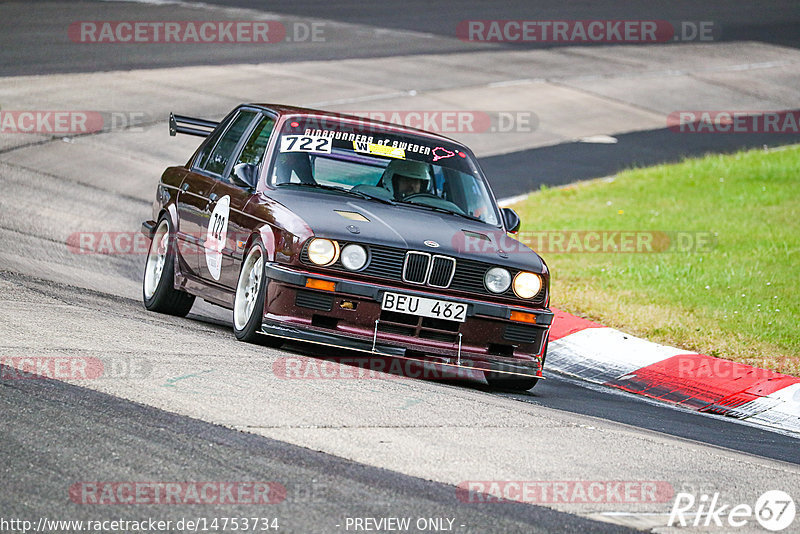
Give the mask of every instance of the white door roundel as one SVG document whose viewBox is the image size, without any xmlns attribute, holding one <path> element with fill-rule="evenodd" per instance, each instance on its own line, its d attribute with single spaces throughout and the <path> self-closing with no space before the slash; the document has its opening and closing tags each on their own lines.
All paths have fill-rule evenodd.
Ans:
<svg viewBox="0 0 800 534">
<path fill-rule="evenodd" d="M 222 260 L 222 251 L 225 245 L 226 240 L 230 209 L 230 197 L 226 195 L 218 200 L 211 215 L 207 231 L 207 236 L 204 245 L 206 263 L 212 277 L 216 280 L 220 279 Z"/>
</svg>

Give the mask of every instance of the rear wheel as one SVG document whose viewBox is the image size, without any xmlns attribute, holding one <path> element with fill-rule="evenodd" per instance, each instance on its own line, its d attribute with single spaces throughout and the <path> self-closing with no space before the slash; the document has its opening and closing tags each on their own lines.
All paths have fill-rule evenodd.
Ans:
<svg viewBox="0 0 800 534">
<path fill-rule="evenodd" d="M 282 339 L 260 334 L 267 285 L 268 281 L 265 274 L 266 257 L 260 240 L 255 240 L 245 256 L 237 283 L 234 305 L 234 334 L 239 341 L 254 342 L 273 347 L 279 347 L 282 343 Z"/>
<path fill-rule="evenodd" d="M 194 296 L 174 288 L 174 265 L 176 254 L 174 243 L 174 232 L 169 219 L 166 215 L 160 219 L 152 239 L 146 262 L 143 279 L 143 302 L 146 310 L 183 317 L 187 315 L 195 300 Z"/>
</svg>

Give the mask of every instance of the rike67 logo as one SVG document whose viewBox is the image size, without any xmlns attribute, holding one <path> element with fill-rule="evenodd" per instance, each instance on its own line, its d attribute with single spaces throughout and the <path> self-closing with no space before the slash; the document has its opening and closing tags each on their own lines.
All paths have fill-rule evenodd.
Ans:
<svg viewBox="0 0 800 534">
<path fill-rule="evenodd" d="M 668 522 L 668 526 L 689 527 L 703 527 L 705 531 L 710 527 L 722 527 L 726 532 L 733 528 L 739 528 L 751 525 L 754 519 L 763 529 L 775 532 L 783 531 L 793 524 L 796 513 L 795 503 L 789 494 L 780 490 L 770 490 L 758 497 L 754 506 L 745 503 L 733 505 L 721 502 L 719 492 L 712 495 L 703 494 L 696 498 L 694 494 L 681 492 L 676 495 Z"/>
</svg>

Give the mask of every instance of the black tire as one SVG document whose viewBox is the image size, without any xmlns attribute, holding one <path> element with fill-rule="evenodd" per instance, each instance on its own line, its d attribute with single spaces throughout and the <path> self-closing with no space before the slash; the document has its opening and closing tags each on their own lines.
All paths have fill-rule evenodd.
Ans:
<svg viewBox="0 0 800 534">
<path fill-rule="evenodd" d="M 502 373 L 485 372 L 484 376 L 490 386 L 500 389 L 515 391 L 527 391 L 535 387 L 540 379 L 533 377 L 522 377 L 518 375 L 513 375 Z M 542 367 L 543 369 L 546 358 L 549 341 L 549 334 L 544 343 L 544 348 L 542 360 Z"/>
<path fill-rule="evenodd" d="M 174 270 L 176 257 L 175 234 L 172 224 L 168 216 L 164 216 L 158 222 L 147 257 L 143 277 L 142 290 L 143 302 L 146 309 L 150 311 L 183 317 L 189 313 L 195 300 L 195 296 L 174 288 Z M 163 253 L 163 262 L 159 271 L 157 266 L 159 258 L 153 254 L 158 254 L 160 249 Z"/>
<path fill-rule="evenodd" d="M 237 283 L 234 304 L 234 315 L 233 328 L 235 336 L 238 340 L 276 348 L 282 345 L 283 339 L 277 337 L 261 334 L 264 305 L 268 281 L 266 274 L 267 257 L 260 239 L 256 238 L 248 249 L 243 259 Z M 255 290 L 252 283 L 256 274 L 260 275 Z M 259 269 L 255 264 L 259 257 L 261 265 Z M 247 305 L 250 299 L 254 299 L 251 307 Z"/>
<path fill-rule="evenodd" d="M 527 391 L 533 388 L 538 382 L 538 378 L 521 377 L 518 375 L 512 375 L 501 373 L 485 372 L 484 375 L 489 385 L 494 388 L 506 390 L 519 391 Z"/>
</svg>

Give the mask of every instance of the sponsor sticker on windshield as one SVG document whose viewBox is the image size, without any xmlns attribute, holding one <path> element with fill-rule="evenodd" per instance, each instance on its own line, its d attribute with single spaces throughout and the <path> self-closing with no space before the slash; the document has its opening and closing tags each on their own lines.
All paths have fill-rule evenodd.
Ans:
<svg viewBox="0 0 800 534">
<path fill-rule="evenodd" d="M 356 152 L 365 153 L 373 155 L 388 157 L 399 159 L 405 159 L 405 150 L 402 148 L 381 144 L 353 141 L 353 147 Z"/>
<path fill-rule="evenodd" d="M 284 135 L 281 139 L 281 143 L 280 152 L 301 152 L 324 153 L 331 153 L 332 146 L 332 142 L 330 137 L 311 135 Z"/>
<path fill-rule="evenodd" d="M 455 152 L 446 149 L 442 147 L 437 147 L 433 149 L 433 161 L 435 162 L 439 160 L 439 159 L 443 159 L 451 157 L 455 155 Z"/>
</svg>

